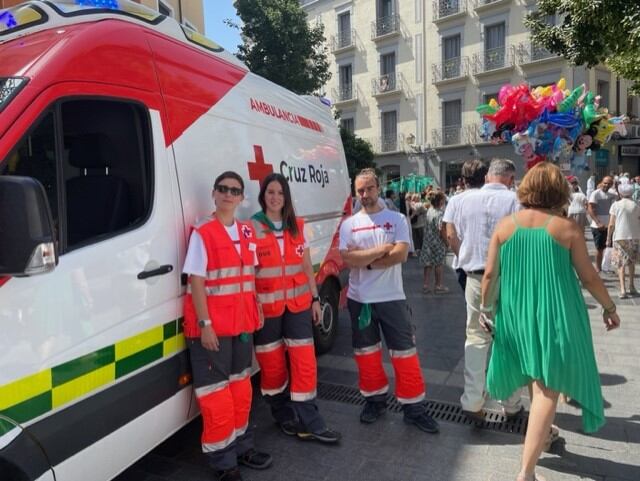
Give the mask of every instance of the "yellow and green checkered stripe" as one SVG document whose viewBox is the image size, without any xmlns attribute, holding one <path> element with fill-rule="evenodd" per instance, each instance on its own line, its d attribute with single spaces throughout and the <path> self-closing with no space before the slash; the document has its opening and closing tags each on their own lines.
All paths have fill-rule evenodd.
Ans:
<svg viewBox="0 0 640 481">
<path fill-rule="evenodd" d="M 163 358 L 167 357 L 186 348 L 185 340 L 182 331 L 182 318 L 150 329 L 88 354 L 7 384 L 0 386 L 0 414 L 20 423 L 28 421 L 73 401 Z M 11 429 L 11 424 L 0 418 L 0 436 Z"/>
</svg>

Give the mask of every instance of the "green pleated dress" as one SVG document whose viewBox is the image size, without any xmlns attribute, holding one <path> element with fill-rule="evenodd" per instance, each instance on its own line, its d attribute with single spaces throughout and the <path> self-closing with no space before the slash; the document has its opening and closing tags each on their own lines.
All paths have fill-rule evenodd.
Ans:
<svg viewBox="0 0 640 481">
<path fill-rule="evenodd" d="M 582 407 L 582 422 L 585 433 L 594 432 L 604 424 L 603 400 L 587 310 L 576 273 L 572 265 L 570 251 L 555 240 L 545 229 L 551 217 L 542 227 L 528 228 L 516 225 L 514 233 L 500 248 L 500 291 L 495 318 L 495 336 L 487 377 L 487 391 L 494 399 L 506 399 L 517 389 L 536 379 L 551 389 L 563 393 L 577 401 Z"/>
</svg>

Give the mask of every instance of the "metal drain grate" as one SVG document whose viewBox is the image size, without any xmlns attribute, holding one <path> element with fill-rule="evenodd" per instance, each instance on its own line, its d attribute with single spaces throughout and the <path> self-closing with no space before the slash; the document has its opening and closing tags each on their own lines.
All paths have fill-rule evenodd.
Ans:
<svg viewBox="0 0 640 481">
<path fill-rule="evenodd" d="M 479 428 L 508 433 L 525 435 L 527 423 L 527 416 L 518 416 L 509 420 L 502 414 L 491 412 L 487 413 L 484 422 L 480 424 L 473 422 L 466 417 L 459 405 L 438 401 L 426 400 L 427 413 L 436 420 L 471 426 L 475 424 Z M 342 385 L 323 382 L 318 382 L 318 398 L 325 400 L 361 406 L 365 405 L 365 400 L 356 387 Z M 387 410 L 394 413 L 402 413 L 402 406 L 392 395 L 387 398 Z"/>
</svg>

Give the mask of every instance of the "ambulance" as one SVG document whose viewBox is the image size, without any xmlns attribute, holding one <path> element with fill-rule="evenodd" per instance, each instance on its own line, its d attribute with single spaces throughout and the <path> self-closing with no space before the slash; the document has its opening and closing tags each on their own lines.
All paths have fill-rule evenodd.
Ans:
<svg viewBox="0 0 640 481">
<path fill-rule="evenodd" d="M 306 234 L 322 297 L 323 319 L 316 338 L 320 352 L 329 348 L 335 336 L 339 299 L 347 274 L 336 247 L 339 223 L 350 210 L 349 178 L 343 148 L 330 108 L 317 99 L 298 96 L 250 72 L 243 63 L 204 36 L 144 6 L 125 0 L 30 1 L 0 12 L 0 480 L 109 480 L 198 415 L 180 321 L 186 280 L 181 272 L 191 225 L 214 210 L 211 194 L 214 177 L 226 170 L 236 170 L 246 181 L 246 198 L 238 213 L 245 219 L 258 210 L 259 181 L 271 172 L 280 172 L 289 180 L 297 214 L 306 220 Z"/>
</svg>

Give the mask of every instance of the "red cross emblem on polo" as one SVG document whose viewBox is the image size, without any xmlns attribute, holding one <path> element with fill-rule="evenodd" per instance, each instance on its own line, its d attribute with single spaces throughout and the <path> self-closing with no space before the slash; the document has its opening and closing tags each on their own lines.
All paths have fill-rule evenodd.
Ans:
<svg viewBox="0 0 640 481">
<path fill-rule="evenodd" d="M 251 236 L 251 230 L 248 226 L 244 225 L 242 227 L 242 232 L 245 238 L 250 238 Z"/>
<path fill-rule="evenodd" d="M 304 252 L 304 246 L 301 244 L 296 247 L 296 252 L 299 257 L 302 257 Z"/>
<path fill-rule="evenodd" d="M 388 222 L 386 222 L 383 226 L 386 231 L 392 230 L 390 229 L 394 226 Z"/>
</svg>

